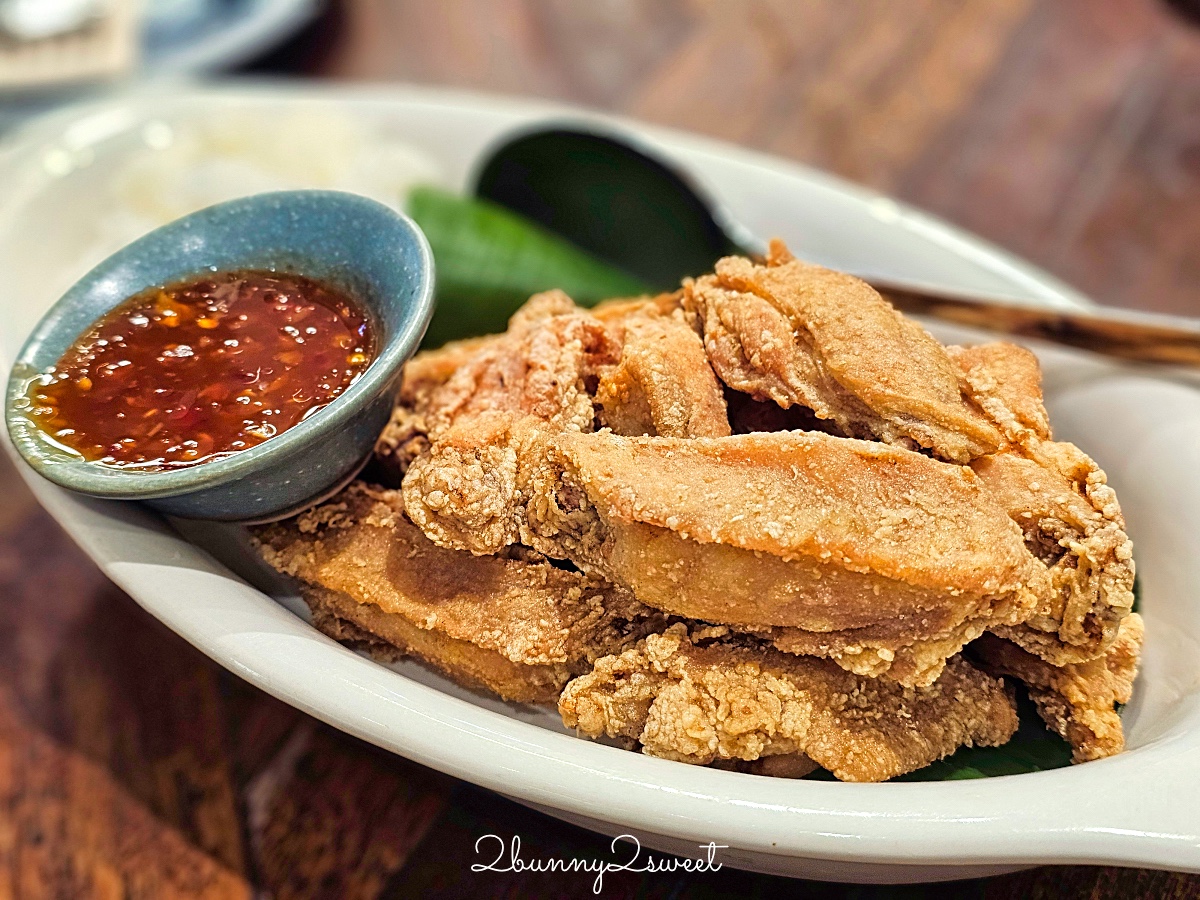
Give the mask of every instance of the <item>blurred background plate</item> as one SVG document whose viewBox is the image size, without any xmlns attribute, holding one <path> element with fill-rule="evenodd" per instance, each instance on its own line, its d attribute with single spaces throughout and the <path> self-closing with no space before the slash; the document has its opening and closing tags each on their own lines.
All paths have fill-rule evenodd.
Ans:
<svg viewBox="0 0 1200 900">
<path fill-rule="evenodd" d="M 137 27 L 141 32 L 136 51 L 138 55 L 129 77 L 140 79 L 201 75 L 230 70 L 255 60 L 296 33 L 315 18 L 325 6 L 325 0 L 142 0 Z M 25 84 L 18 88 L 6 88 L 0 78 L 0 135 L 31 117 L 56 106 L 100 94 L 112 87 L 111 79 L 80 80 L 51 78 L 42 84 Z"/>
</svg>

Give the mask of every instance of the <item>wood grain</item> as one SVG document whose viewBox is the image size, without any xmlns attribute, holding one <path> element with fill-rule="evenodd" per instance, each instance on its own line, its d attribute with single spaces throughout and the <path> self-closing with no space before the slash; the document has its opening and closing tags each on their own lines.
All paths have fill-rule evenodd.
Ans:
<svg viewBox="0 0 1200 900">
<path fill-rule="evenodd" d="M 409 80 L 572 100 L 710 134 L 816 165 L 913 201 L 1044 265 L 1107 304 L 1200 314 L 1200 33 L 1156 0 L 590 0 L 346 0 L 261 68 L 347 79 Z M 608 841 L 367 746 L 296 712 L 223 671 L 149 617 L 106 581 L 37 506 L 7 460 L 0 460 L 0 813 L 0 898 L 564 897 L 589 895 L 590 881 L 579 876 L 471 874 L 475 841 L 484 834 L 521 835 L 528 855 L 602 857 Z M 764 897 L 1179 898 L 1200 896 L 1200 877 L 1073 866 L 937 887 L 890 889 L 793 882 L 729 870 L 703 877 L 613 876 L 604 897 Z"/>
</svg>

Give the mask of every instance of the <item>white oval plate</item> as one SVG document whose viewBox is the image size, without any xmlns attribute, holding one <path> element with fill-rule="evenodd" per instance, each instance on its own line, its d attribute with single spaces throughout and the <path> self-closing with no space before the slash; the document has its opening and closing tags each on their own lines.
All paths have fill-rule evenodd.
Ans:
<svg viewBox="0 0 1200 900">
<path fill-rule="evenodd" d="M 233 573 L 231 566 L 261 584 L 238 529 L 188 526 L 193 543 L 142 508 L 79 498 L 29 476 L 37 497 L 98 565 L 147 610 L 215 660 L 277 697 L 347 732 L 570 821 L 612 834 L 635 833 L 648 845 L 693 856 L 710 841 L 729 846 L 717 858 L 727 864 L 779 874 L 856 881 L 916 881 L 967 877 L 1042 863 L 1109 863 L 1200 871 L 1200 411 L 1200 396 L 1188 387 L 1146 378 L 1063 351 L 1043 352 L 1048 400 L 1059 437 L 1079 442 L 1107 469 L 1123 500 L 1144 586 L 1147 642 L 1143 675 L 1125 715 L 1130 749 L 1116 758 L 1050 772 L 961 782 L 864 785 L 770 779 L 676 764 L 592 743 L 565 733 L 552 712 L 507 705 L 463 691 L 411 663 L 385 668 L 336 644 L 307 625 L 297 598 L 264 593 Z M 56 114 L 28 126 L 0 147 L 0 323 L 0 361 L 5 367 L 42 311 L 108 249 L 94 228 L 108 213 L 108 177 L 129 155 L 162 138 L 164 127 L 245 113 L 268 132 L 272 116 L 306 110 L 355 117 L 430 154 L 449 186 L 463 185 L 481 148 L 510 126 L 549 115 L 585 115 L 563 106 L 418 88 L 328 88 L 259 86 L 168 93 L 143 92 Z M 1067 307 L 1087 302 L 1043 273 L 956 229 L 880 196 L 793 164 L 696 137 L 623 122 L 658 143 L 696 172 L 740 220 L 760 235 L 780 235 L 802 255 L 825 264 Z"/>
</svg>

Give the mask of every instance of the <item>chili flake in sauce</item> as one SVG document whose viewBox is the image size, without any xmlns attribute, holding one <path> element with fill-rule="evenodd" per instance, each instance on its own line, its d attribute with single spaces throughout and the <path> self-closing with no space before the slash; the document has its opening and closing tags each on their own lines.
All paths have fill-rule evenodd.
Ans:
<svg viewBox="0 0 1200 900">
<path fill-rule="evenodd" d="M 102 317 L 75 341 L 53 368 L 33 381 L 27 392 L 29 418 L 58 443 L 79 452 L 85 459 L 116 466 L 172 468 L 194 465 L 261 444 L 321 409 L 354 383 L 371 362 L 375 349 L 370 320 L 347 295 L 317 281 L 297 275 L 248 270 L 222 273 L 142 292 Z"/>
</svg>

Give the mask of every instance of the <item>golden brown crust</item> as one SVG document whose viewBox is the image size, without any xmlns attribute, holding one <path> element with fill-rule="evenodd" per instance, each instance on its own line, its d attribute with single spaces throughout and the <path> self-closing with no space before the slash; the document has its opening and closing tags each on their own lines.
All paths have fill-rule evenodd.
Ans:
<svg viewBox="0 0 1200 900">
<path fill-rule="evenodd" d="M 812 410 L 819 418 L 833 420 L 845 435 L 931 449 L 940 458 L 961 462 L 998 448 L 1002 438 L 995 427 L 963 393 L 959 372 L 941 345 L 916 324 L 900 315 L 866 283 L 854 277 L 794 260 L 777 248 L 765 266 L 737 256 L 719 260 L 715 273 L 686 283 L 683 303 L 703 331 L 708 358 L 721 379 L 733 389 L 788 407 L 799 404 Z"/>
<path fill-rule="evenodd" d="M 598 319 L 606 324 L 619 327 L 626 320 L 651 316 L 670 316 L 681 310 L 682 290 L 678 290 L 649 297 L 627 298 L 618 298 L 604 301 L 591 308 L 591 313 Z"/>
<path fill-rule="evenodd" d="M 301 593 L 312 611 L 314 626 L 329 636 L 354 648 L 365 650 L 383 661 L 395 661 L 405 656 L 413 656 L 464 686 L 492 692 L 508 701 L 541 704 L 554 702 L 573 673 L 566 664 L 532 665 L 516 663 L 501 654 L 466 641 L 452 638 L 436 630 L 424 629 L 400 615 L 387 613 L 374 604 L 360 603 L 345 594 L 305 584 Z"/>
<path fill-rule="evenodd" d="M 436 349 L 419 352 L 404 365 L 400 395 L 401 404 L 419 409 L 427 401 L 432 392 L 444 384 L 458 369 L 481 351 L 493 345 L 502 339 L 503 335 L 486 335 L 447 343 Z"/>
<path fill-rule="evenodd" d="M 1134 572 L 1132 544 L 1126 533 L 1120 507 L 1103 471 L 1073 444 L 1033 440 L 1026 447 L 978 459 L 971 464 L 996 499 L 1023 528 L 1028 545 L 1050 574 L 1050 590 L 1043 595 L 1036 612 L 1022 624 L 1001 627 L 993 630 L 1058 666 L 1100 657 L 1116 637 L 1121 622 L 1132 609 Z"/>
<path fill-rule="evenodd" d="M 1043 404 L 1040 365 L 1035 355 L 1027 349 L 1009 343 L 998 342 L 970 347 L 949 346 L 945 350 L 957 366 L 966 384 L 968 394 L 998 427 L 1008 442 L 1022 444 L 1031 437 L 1049 441 L 1051 435 L 1048 415 Z"/>
<path fill-rule="evenodd" d="M 1028 595 L 1019 594 L 1009 596 L 980 611 L 965 610 L 960 621 L 945 621 L 938 625 L 924 617 L 915 622 L 898 620 L 880 628 L 854 629 L 841 632 L 823 633 L 791 628 L 773 628 L 759 633 L 781 651 L 831 659 L 849 671 L 869 677 L 886 677 L 908 686 L 925 687 L 939 677 L 947 661 L 988 629 L 998 627 L 1000 623 L 1017 621 L 1027 614 Z"/>
<path fill-rule="evenodd" d="M 1072 444 L 1052 441 L 1049 423 L 1042 400 L 1040 368 L 1032 353 L 1007 343 L 995 343 L 970 348 L 948 347 L 951 356 L 959 366 L 973 398 L 1002 430 L 1007 444 L 998 452 L 977 458 L 970 463 L 995 498 L 1021 528 L 1031 553 L 1048 568 L 1049 584 L 1035 612 L 1022 624 L 1000 626 L 992 630 L 1056 665 L 1067 665 L 1101 657 L 1116 637 L 1118 626 L 1131 609 L 1134 572 L 1132 549 L 1116 497 L 1099 466 Z"/>
<path fill-rule="evenodd" d="M 599 660 L 593 672 L 571 681 L 558 704 L 565 723 L 591 737 L 608 736 L 638 741 L 646 754 L 697 764 L 733 759 L 748 760 L 802 753 L 845 781 L 881 781 L 920 768 L 966 745 L 994 746 L 1006 742 L 1017 727 L 1015 705 L 1004 686 L 956 657 L 935 684 L 923 689 L 905 688 L 889 680 L 861 678 L 822 660 L 787 655 L 766 648 L 720 640 L 694 644 L 681 624 L 650 636 L 629 651 Z"/>
<path fill-rule="evenodd" d="M 562 292 L 552 291 L 534 297 L 514 316 L 508 333 L 466 360 L 446 382 L 434 390 L 421 409 L 432 446 L 409 466 L 403 484 L 408 515 L 432 540 L 443 546 L 484 554 L 494 553 L 519 540 L 521 494 L 530 466 L 537 465 L 540 433 L 567 430 L 591 430 L 595 416 L 587 382 L 603 367 L 618 363 L 619 346 L 602 323 L 576 307 Z"/>
<path fill-rule="evenodd" d="M 901 448 L 814 433 L 769 433 L 711 439 L 631 438 L 601 433 L 559 435 L 551 453 L 563 466 L 563 476 L 583 490 L 601 517 L 610 522 L 637 522 L 667 529 L 695 543 L 726 545 L 791 560 L 807 558 L 933 590 L 982 595 L 1015 591 L 1031 573 L 1019 530 L 968 469 L 947 465 Z"/>
<path fill-rule="evenodd" d="M 1018 529 L 967 470 L 897 448 L 812 433 L 775 433 L 706 440 L 626 438 L 602 433 L 560 436 L 552 442 L 544 492 L 533 492 L 524 539 L 547 553 L 566 556 L 603 577 L 627 587 L 644 603 L 680 616 L 762 630 L 769 626 L 779 649 L 827 657 L 859 674 L 888 675 L 912 686 L 930 683 L 948 659 L 986 628 L 1019 622 L 1032 610 L 1039 564 L 1028 555 Z"/>
<path fill-rule="evenodd" d="M 1013 677 L 1026 684 L 1041 716 L 1049 726 L 1071 744 L 1075 763 L 1111 756 L 1122 751 L 1125 743 L 1121 720 L 1116 707 L 1129 702 L 1138 667 L 1144 632 L 1142 618 L 1134 612 L 1123 619 L 1117 637 L 1102 657 L 1079 663 L 1055 666 L 1012 643 L 990 635 L 972 645 L 972 652 L 988 671 Z"/>
<path fill-rule="evenodd" d="M 398 403 L 393 409 L 389 420 L 376 442 L 374 449 L 374 461 L 381 473 L 380 479 L 390 486 L 398 486 L 413 461 L 428 450 L 430 445 L 424 419 L 407 406 Z"/>
<path fill-rule="evenodd" d="M 546 437 L 562 432 L 591 432 L 598 417 L 629 431 L 695 435 L 729 434 L 724 398 L 694 332 L 675 314 L 666 313 L 669 304 L 654 300 L 633 301 L 609 309 L 603 319 L 576 307 L 563 293 L 552 291 L 534 297 L 514 316 L 508 332 L 460 360 L 458 369 L 435 387 L 422 392 L 414 411 L 421 416 L 431 444 L 405 468 L 404 488 L 409 515 L 435 543 L 480 554 L 494 553 L 519 539 L 527 485 L 543 462 Z"/>
<path fill-rule="evenodd" d="M 562 663 L 577 667 L 633 640 L 656 620 L 640 623 L 650 612 L 626 592 L 589 576 L 560 569 L 528 550 L 508 557 L 480 557 L 435 546 L 405 517 L 399 492 L 372 488 L 357 481 L 335 499 L 287 522 L 257 528 L 254 534 L 263 556 L 273 567 L 308 584 L 347 595 L 357 603 L 371 605 L 427 631 L 436 631 L 450 639 L 470 642 L 518 664 L 543 666 Z"/>
<path fill-rule="evenodd" d="M 577 308 L 561 291 L 552 291 L 533 296 L 513 317 L 510 330 L 466 357 L 451 376 L 430 393 L 427 405 L 416 410 L 425 416 L 431 439 L 437 441 L 451 426 L 468 424 L 474 416 L 501 412 L 517 420 L 525 417 L 559 428 L 590 428 L 593 412 L 585 378 L 602 366 L 616 363 L 620 349 L 606 328 L 591 315 Z"/>
<path fill-rule="evenodd" d="M 621 325 L 622 350 L 619 364 L 601 371 L 595 401 L 601 423 L 618 434 L 681 437 L 717 437 L 730 434 L 727 411 L 721 389 L 708 363 L 699 337 L 681 318 L 656 315 L 626 316 Z"/>
<path fill-rule="evenodd" d="M 648 353 L 639 346 L 639 332 L 659 330 L 657 344 L 670 343 L 672 352 L 655 351 L 647 369 L 667 373 L 677 366 L 708 375 L 691 336 L 676 327 L 674 297 L 609 306 L 601 335 L 564 296 L 552 294 L 536 298 L 515 319 L 505 343 L 491 343 L 431 397 L 429 417 L 444 424 L 430 450 L 419 455 L 405 482 L 408 509 L 427 535 L 443 545 L 486 554 L 519 540 L 619 579 L 651 604 L 677 613 L 745 625 L 801 627 L 816 634 L 780 635 L 778 647 L 829 656 L 859 673 L 891 676 L 916 685 L 935 678 L 943 661 L 988 627 L 1052 659 L 1069 663 L 1103 652 L 1125 610 L 1131 573 L 1127 540 L 1091 461 L 1070 491 L 1098 503 L 1108 526 L 1087 521 L 1081 506 L 1070 516 L 1037 513 L 1032 500 L 1005 487 L 1004 471 L 1027 461 L 1056 471 L 1073 447 L 1049 443 L 1036 361 L 1028 352 L 1005 344 L 948 351 L 941 361 L 959 372 L 970 415 L 992 419 L 1005 449 L 977 458 L 974 465 L 1034 549 L 1050 538 L 1055 558 L 1034 560 L 1024 553 L 1023 593 L 1015 603 L 1007 591 L 944 580 L 933 583 L 890 571 L 877 556 L 854 557 L 826 547 L 834 566 L 799 565 L 804 555 L 773 545 L 765 529 L 776 523 L 744 516 L 739 469 L 725 472 L 719 493 L 740 502 L 700 503 L 712 520 L 743 521 L 742 531 L 766 541 L 715 541 L 721 548 L 695 548 L 703 521 L 679 516 L 672 496 L 662 503 L 657 519 L 614 529 L 608 515 L 609 538 L 596 533 L 595 512 L 567 509 L 565 526 L 557 481 L 562 446 L 583 441 L 597 419 L 631 432 L 673 429 L 695 437 L 710 420 L 725 432 L 726 416 L 695 416 L 695 395 L 708 395 L 708 409 L 720 408 L 709 378 L 699 392 L 668 376 L 659 379 L 657 392 L 643 388 L 654 379 L 634 377 L 632 360 Z M 849 594 L 869 601 L 868 592 L 896 599 L 873 619 L 817 621 L 824 603 L 844 603 Z M 645 486 L 689 482 L 695 472 L 677 457 L 647 477 L 636 465 L 627 472 L 638 503 Z M 846 530 L 865 548 L 873 535 L 856 513 L 868 489 L 853 497 L 835 496 L 822 507 L 849 518 Z M 765 279 L 777 293 L 806 292 L 805 270 L 778 255 Z M 715 599 L 685 588 L 701 582 L 709 557 L 741 586 Z M 811 598 L 805 619 L 776 615 L 779 595 L 771 586 Z M 632 572 L 624 576 L 571 540 L 574 528 L 582 541 L 605 542 L 607 555 Z M 957 594 L 959 614 L 946 616 L 946 599 L 914 594 L 913 589 Z M 912 555 L 918 566 L 939 556 L 940 546 L 915 534 L 909 544 L 929 543 L 929 553 Z M 813 508 L 812 500 L 779 493 L 778 507 Z M 910 454 L 941 480 L 956 469 Z M 939 497 L 914 506 L 952 513 L 956 508 Z M 866 320 L 878 318 L 874 300 L 859 298 Z M 776 555 L 775 561 L 744 560 L 738 550 Z M 869 632 L 885 619 L 909 631 Z M 541 381 L 526 378 L 527 365 L 552 374 Z M 824 437 L 833 460 L 839 445 L 856 443 Z M 748 468 L 749 478 L 776 477 L 779 473 Z M 904 478 L 880 478 L 879 482 L 907 489 Z M 582 352 L 584 332 L 600 354 Z M 959 574 L 988 569 L 962 561 Z M 1030 594 L 1038 596 L 1039 613 L 1030 619 Z M 897 615 L 895 607 L 921 610 L 922 615 Z M 928 350 L 922 337 L 915 342 L 918 358 Z M 589 396 L 589 377 L 597 379 L 596 399 Z M 683 524 L 666 529 L 666 518 Z"/>
</svg>

